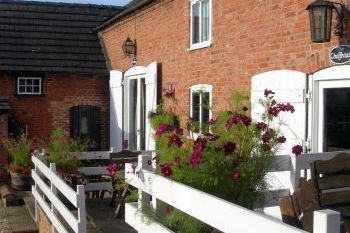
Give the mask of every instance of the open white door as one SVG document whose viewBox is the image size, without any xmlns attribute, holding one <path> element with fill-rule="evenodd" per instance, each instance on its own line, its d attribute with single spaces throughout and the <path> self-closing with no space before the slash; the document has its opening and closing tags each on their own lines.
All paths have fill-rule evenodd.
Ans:
<svg viewBox="0 0 350 233">
<path fill-rule="evenodd" d="M 155 150 L 155 146 L 154 133 L 151 127 L 150 120 L 148 117 L 148 112 L 156 110 L 157 104 L 157 64 L 158 63 L 154 62 L 147 67 L 146 80 L 145 82 L 146 86 L 146 128 L 145 132 L 146 150 Z"/>
<path fill-rule="evenodd" d="M 297 144 L 304 145 L 305 141 L 305 135 L 307 123 L 306 115 L 306 100 L 305 96 L 306 90 L 306 74 L 301 72 L 288 70 L 277 70 L 255 75 L 252 79 L 251 101 L 252 105 L 252 118 L 256 120 L 260 119 L 263 109 L 258 103 L 260 99 L 264 97 L 264 91 L 266 88 L 275 92 L 275 99 L 280 103 L 290 103 L 294 106 L 295 110 L 294 114 L 286 113 L 287 114 L 280 113 L 279 120 L 282 125 L 279 132 L 287 138 L 286 143 L 281 146 L 277 154 L 291 154 L 291 148 Z"/>
<path fill-rule="evenodd" d="M 123 130 L 123 87 L 122 83 L 123 79 L 123 75 L 121 71 L 111 70 L 110 73 L 110 145 L 114 150 L 118 151 L 122 150 Z"/>
</svg>

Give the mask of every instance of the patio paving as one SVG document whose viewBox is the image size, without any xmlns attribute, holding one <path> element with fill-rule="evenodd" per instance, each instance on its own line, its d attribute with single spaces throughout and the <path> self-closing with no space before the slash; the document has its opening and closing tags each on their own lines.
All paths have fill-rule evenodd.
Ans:
<svg viewBox="0 0 350 233">
<path fill-rule="evenodd" d="M 88 218 L 91 223 L 97 226 L 98 229 L 103 233 L 110 233 L 114 232 L 127 233 L 136 233 L 136 231 L 126 223 L 125 224 L 124 219 L 116 218 L 114 213 L 115 207 L 109 207 L 110 198 L 105 198 L 103 199 L 86 199 L 86 206 Z"/>
</svg>

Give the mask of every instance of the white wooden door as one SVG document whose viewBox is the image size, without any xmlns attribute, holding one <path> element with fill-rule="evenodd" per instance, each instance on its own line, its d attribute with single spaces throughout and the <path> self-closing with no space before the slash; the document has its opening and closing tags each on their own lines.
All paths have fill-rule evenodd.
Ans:
<svg viewBox="0 0 350 233">
<path fill-rule="evenodd" d="M 123 95 L 123 73 L 119 71 L 114 70 L 110 72 L 110 128 L 110 147 L 114 150 L 118 151 L 122 150 L 123 132 Z"/>
<path fill-rule="evenodd" d="M 276 93 L 275 96 L 276 101 L 280 103 L 291 103 L 294 107 L 296 111 L 292 114 L 288 113 L 284 114 L 280 114 L 278 121 L 276 125 L 280 124 L 280 134 L 285 136 L 287 139 L 286 143 L 279 148 L 278 154 L 291 154 L 291 148 L 297 144 L 303 145 L 305 143 L 307 122 L 306 115 L 306 105 L 307 103 L 305 98 L 306 88 L 306 74 L 301 72 L 288 70 L 276 70 L 255 75 L 252 79 L 251 100 L 252 108 L 251 115 L 254 120 L 259 120 L 264 109 L 259 103 L 259 99 L 264 98 L 264 90 L 267 89 L 271 90 Z"/>
</svg>

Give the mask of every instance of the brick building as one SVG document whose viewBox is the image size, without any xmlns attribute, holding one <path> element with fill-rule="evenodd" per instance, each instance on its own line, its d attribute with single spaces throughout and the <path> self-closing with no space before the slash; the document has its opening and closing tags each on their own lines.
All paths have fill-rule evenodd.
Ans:
<svg viewBox="0 0 350 233">
<path fill-rule="evenodd" d="M 93 29 L 121 10 L 121 8 L 104 6 L 20 1 L 0 0 L 0 7 L 0 96 L 8 97 L 9 115 L 9 134 L 16 134 L 19 128 L 31 137 L 36 137 L 46 140 L 54 128 L 61 127 L 73 136 L 81 136 L 86 137 L 95 142 L 92 150 L 108 149 L 109 110 L 108 71 L 99 40 Z M 7 117 L 0 116 L 0 128 L 7 127 Z M 0 152 L 1 162 L 6 162 L 7 157 L 4 152 Z M 1 133 L 7 136 L 4 128 Z"/>
<path fill-rule="evenodd" d="M 148 145 L 142 146 L 142 140 L 150 135 L 147 118 L 139 120 L 146 114 L 133 115 L 131 109 L 135 107 L 128 99 L 137 98 L 137 106 L 142 106 L 143 91 L 142 76 L 148 81 L 149 64 L 158 64 L 158 69 L 152 70 L 157 79 L 149 81 L 154 86 L 146 90 L 145 99 L 153 100 L 148 95 L 147 90 L 153 94 L 158 92 L 158 101 L 168 88 L 174 87 L 176 97 L 181 106 L 177 111 L 184 119 L 189 115 L 196 116 L 203 123 L 210 118 L 219 110 L 226 109 L 228 97 L 233 90 L 251 91 L 253 99 L 267 87 L 284 94 L 278 98 L 282 101 L 292 102 L 298 110 L 294 119 L 286 120 L 291 124 L 290 143 L 310 144 L 306 149 L 316 151 L 347 149 L 350 135 L 345 132 L 350 129 L 348 109 L 345 104 L 350 99 L 349 88 L 336 90 L 330 89 L 329 98 L 336 96 L 345 110 L 342 116 L 326 116 L 330 119 L 342 119 L 343 130 L 338 124 L 337 133 L 332 132 L 328 135 L 323 125 L 331 125 L 336 122 L 324 122 L 326 115 L 318 114 L 322 108 L 337 110 L 336 106 L 323 105 L 320 88 L 324 88 L 321 80 L 327 81 L 340 79 L 345 81 L 350 78 L 348 65 L 335 65 L 329 59 L 330 50 L 336 46 L 349 43 L 349 14 L 345 13 L 344 37 L 335 36 L 332 29 L 331 42 L 323 43 L 313 43 L 310 38 L 310 25 L 307 7 L 312 1 L 308 0 L 246 0 L 242 1 L 220 0 L 133 0 L 125 10 L 98 27 L 99 33 L 111 73 L 112 98 L 119 99 L 124 95 L 124 102 L 116 100 L 115 106 L 124 106 L 124 111 L 111 109 L 111 124 L 117 124 L 111 128 L 111 145 L 120 148 L 122 139 L 128 139 L 140 149 L 153 147 Z M 123 43 L 129 37 L 137 42 L 137 66 L 132 66 L 130 58 L 125 56 L 121 48 Z M 326 144 L 326 138 L 333 142 L 338 140 L 334 134 L 345 136 L 346 140 L 339 145 Z M 210 111 L 206 111 L 200 106 L 209 101 L 212 107 Z M 146 112 L 156 105 L 146 100 Z M 349 85 L 340 82 L 333 85 L 340 87 Z M 342 1 L 345 8 L 350 5 L 350 1 Z M 336 14 L 333 13 L 333 29 L 336 23 Z M 141 81 L 134 81 L 139 76 Z M 306 98 L 311 95 L 313 100 Z"/>
</svg>

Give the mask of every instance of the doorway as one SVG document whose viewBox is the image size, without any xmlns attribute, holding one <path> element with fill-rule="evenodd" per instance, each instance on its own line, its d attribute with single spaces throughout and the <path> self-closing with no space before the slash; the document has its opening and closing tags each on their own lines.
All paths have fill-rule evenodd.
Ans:
<svg viewBox="0 0 350 233">
<path fill-rule="evenodd" d="M 333 81 L 320 81 L 318 87 L 318 152 L 324 152 L 350 150 L 350 80 L 335 80 Z"/>
<path fill-rule="evenodd" d="M 146 92 L 145 75 L 135 75 L 137 76 L 126 77 L 125 102 L 125 133 L 124 138 L 128 140 L 129 150 L 145 150 L 145 144 L 146 114 Z"/>
</svg>

